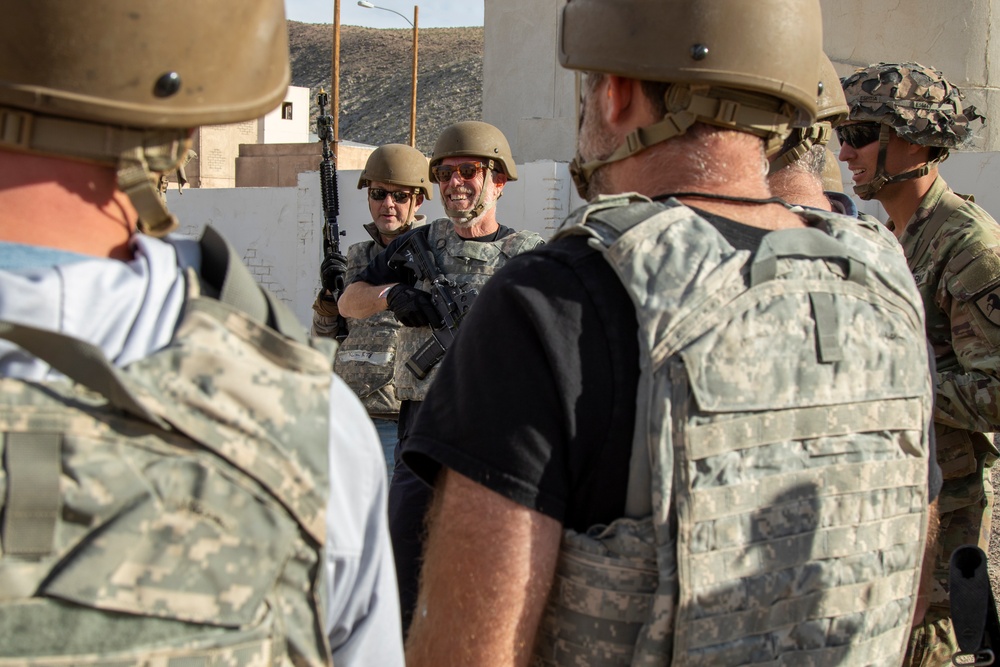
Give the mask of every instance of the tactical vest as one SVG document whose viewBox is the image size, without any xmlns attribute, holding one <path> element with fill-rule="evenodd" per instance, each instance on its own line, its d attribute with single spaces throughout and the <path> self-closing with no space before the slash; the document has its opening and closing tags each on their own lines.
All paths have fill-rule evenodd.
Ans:
<svg viewBox="0 0 1000 667">
<path fill-rule="evenodd" d="M 338 347 L 334 369 L 344 380 L 361 400 L 369 415 L 373 417 L 394 420 L 398 418 L 399 402 L 393 382 L 396 353 L 401 325 L 390 310 L 384 310 L 365 319 L 347 318 L 349 335 Z M 373 240 L 351 245 L 348 250 L 348 282 L 385 248 Z M 374 238 L 379 233 L 372 222 L 364 226 Z M 424 219 L 421 215 L 419 220 L 414 220 L 412 226 L 420 226 Z"/>
<path fill-rule="evenodd" d="M 434 253 L 438 267 L 447 278 L 466 288 L 481 290 L 490 277 L 512 257 L 541 245 L 543 241 L 537 233 L 524 230 L 516 232 L 492 242 L 469 241 L 462 238 L 454 230 L 453 222 L 444 218 L 429 223 L 428 242 Z M 431 336 L 430 327 L 403 327 L 400 333 L 400 342 L 396 358 L 395 378 L 397 395 L 401 400 L 422 401 L 435 376 L 439 365 L 435 365 L 424 379 L 419 379 L 406 367 L 406 363 L 426 342 Z M 417 283 L 414 287 L 431 292 L 431 282 L 426 280 Z"/>
<path fill-rule="evenodd" d="M 203 275 L 187 272 L 188 296 L 174 339 L 163 349 L 122 369 L 113 367 L 96 346 L 62 335 L 3 322 L 0 334 L 72 379 L 36 383 L 0 377 L 2 551 L 0 574 L 0 665 L 185 665 L 330 665 L 330 652 L 323 625 L 325 513 L 328 465 L 330 358 L 307 345 L 293 314 L 260 290 L 226 243 L 209 228 L 203 242 Z M 222 292 L 218 300 L 201 294 L 212 284 Z M 210 274 L 225 275 L 219 283 L 211 283 Z M 212 252 L 221 250 L 221 269 Z"/>
<path fill-rule="evenodd" d="M 734 249 L 711 225 L 680 204 L 658 204 L 634 195 L 600 200 L 574 215 L 562 235 L 585 235 L 613 266 L 634 302 L 639 324 L 640 378 L 626 517 L 584 533 L 565 532 L 554 583 L 535 644 L 533 665 L 897 665 L 902 655 L 914 610 L 926 530 L 928 431 L 932 398 L 919 297 L 898 250 L 861 223 L 830 214 L 805 215 L 813 227 L 771 232 L 755 255 Z"/>
</svg>

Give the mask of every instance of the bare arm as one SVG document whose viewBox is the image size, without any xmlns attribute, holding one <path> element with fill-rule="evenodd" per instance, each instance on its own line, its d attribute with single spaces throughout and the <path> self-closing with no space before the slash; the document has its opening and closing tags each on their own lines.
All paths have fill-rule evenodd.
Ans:
<svg viewBox="0 0 1000 667">
<path fill-rule="evenodd" d="M 406 662 L 409 667 L 438 667 L 474 665 L 478 667 L 523 666 L 529 663 L 535 634 L 552 583 L 562 530 L 558 521 L 516 503 L 446 468 L 439 477 L 430 516 L 430 531 L 424 557 L 419 600 L 407 641 Z"/>
<path fill-rule="evenodd" d="M 345 316 L 359 319 L 368 317 L 382 311 L 387 308 L 387 300 L 378 296 L 387 285 L 373 285 L 360 281 L 354 282 L 347 286 L 337 303 L 340 313 Z"/>
</svg>

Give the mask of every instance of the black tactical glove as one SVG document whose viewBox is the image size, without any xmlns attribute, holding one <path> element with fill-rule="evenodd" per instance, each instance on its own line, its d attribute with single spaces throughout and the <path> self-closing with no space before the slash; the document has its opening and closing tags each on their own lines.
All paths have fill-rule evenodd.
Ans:
<svg viewBox="0 0 1000 667">
<path fill-rule="evenodd" d="M 329 292 L 334 300 L 338 299 L 343 292 L 345 287 L 347 268 L 347 260 L 344 255 L 337 253 L 331 253 L 322 260 L 320 270 L 322 287 Z"/>
<path fill-rule="evenodd" d="M 416 327 L 431 325 L 438 327 L 441 323 L 441 319 L 434 306 L 430 294 L 409 286 L 398 284 L 389 290 L 386 296 L 388 308 L 392 311 L 399 322 L 405 326 Z"/>
</svg>

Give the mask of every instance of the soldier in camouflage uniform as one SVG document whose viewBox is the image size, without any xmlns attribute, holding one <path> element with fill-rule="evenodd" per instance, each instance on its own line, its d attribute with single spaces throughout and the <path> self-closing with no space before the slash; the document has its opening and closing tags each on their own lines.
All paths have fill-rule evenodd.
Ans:
<svg viewBox="0 0 1000 667">
<path fill-rule="evenodd" d="M 431 490 L 401 463 L 400 457 L 414 419 L 437 372 L 437 364 L 421 379 L 406 364 L 431 336 L 430 325 L 442 322 L 430 300 L 431 280 L 418 281 L 415 273 L 404 265 L 389 261 L 412 235 L 425 235 L 437 266 L 446 279 L 466 290 L 478 290 L 512 257 L 543 244 L 540 235 L 529 231 L 518 231 L 500 224 L 496 207 L 507 181 L 517 179 L 516 167 L 507 140 L 497 127 L 478 121 L 462 121 L 444 129 L 436 142 L 429 169 L 430 180 L 437 183 L 447 216 L 398 237 L 348 284 L 339 304 L 342 314 L 362 318 L 388 309 L 403 325 L 395 361 L 396 394 L 400 400 L 399 441 L 389 495 L 390 528 L 399 584 L 404 633 L 415 605 L 424 519 Z"/>
<path fill-rule="evenodd" d="M 430 188 L 427 159 L 417 149 L 401 144 L 387 144 L 375 150 L 369 157 L 359 179 L 358 188 L 366 188 L 372 221 L 363 226 L 372 239 L 349 246 L 347 256 L 332 254 L 324 259 L 321 269 L 323 288 L 314 303 L 313 334 L 334 338 L 339 336 L 339 311 L 331 287 L 348 283 L 394 239 L 412 228 L 426 223 L 426 217 L 416 214 L 425 197 L 432 200 L 434 191 Z M 400 324 L 391 311 L 386 310 L 366 318 L 347 320 L 347 335 L 338 348 L 334 369 L 358 395 L 377 428 L 390 472 L 397 438 L 399 404 L 393 379 Z"/>
<path fill-rule="evenodd" d="M 951 552 L 961 544 L 977 544 L 988 551 L 992 504 L 989 470 L 998 453 L 986 435 L 1000 427 L 1000 312 L 993 307 L 1000 303 L 1000 226 L 969 197 L 954 194 L 939 174 L 937 165 L 947 157 L 949 150 L 967 147 L 981 118 L 972 106 L 963 106 L 963 96 L 938 70 L 915 63 L 879 63 L 858 70 L 843 81 L 850 110 L 850 121 L 837 129 L 841 144 L 840 157 L 853 173 L 854 191 L 863 199 L 877 199 L 889 214 L 888 227 L 898 237 L 925 305 L 928 338 L 936 360 L 935 428 L 938 458 L 945 478 L 940 502 L 941 532 L 931 607 L 923 624 L 913 630 L 908 665 L 947 665 L 957 648 L 948 616 L 948 565 Z"/>
<path fill-rule="evenodd" d="M 402 641 L 386 517 L 386 479 L 374 429 L 350 388 L 330 372 L 331 347 L 308 336 L 289 309 L 257 285 L 235 251 L 210 226 L 199 241 L 170 235 L 177 224 L 157 191 L 157 178 L 183 162 L 194 127 L 257 119 L 281 102 L 290 78 L 286 22 L 281 0 L 222 0 L 208 4 L 170 4 L 148 0 L 0 2 L 0 254 L 0 628 L 0 663 L 23 665 L 402 665 Z"/>
<path fill-rule="evenodd" d="M 417 609 L 407 641 L 407 665 L 899 665 L 917 606 L 918 585 L 928 514 L 932 390 L 920 297 L 899 250 L 872 223 L 803 207 L 791 209 L 770 192 L 760 163 L 795 128 L 815 123 L 822 37 L 819 1 L 570 0 L 562 10 L 559 41 L 562 66 L 585 72 L 577 157 L 571 167 L 579 192 L 591 202 L 572 214 L 551 243 L 512 260 L 488 282 L 439 370 L 402 455 L 406 464 L 435 487 Z"/>
</svg>

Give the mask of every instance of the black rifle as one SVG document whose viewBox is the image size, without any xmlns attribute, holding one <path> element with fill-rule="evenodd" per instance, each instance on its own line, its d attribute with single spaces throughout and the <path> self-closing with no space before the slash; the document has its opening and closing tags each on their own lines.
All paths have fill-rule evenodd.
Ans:
<svg viewBox="0 0 1000 667">
<path fill-rule="evenodd" d="M 424 234 L 418 231 L 410 234 L 389 261 L 391 266 L 396 267 L 402 265 L 413 271 L 417 278 L 431 283 L 431 300 L 442 322 L 431 326 L 432 335 L 406 363 L 406 367 L 419 379 L 424 379 L 432 367 L 440 361 L 456 337 L 460 322 L 479 294 L 476 289 L 462 289 L 453 281 L 446 278 L 438 267 L 433 253 Z"/>
<path fill-rule="evenodd" d="M 323 145 L 320 175 L 321 195 L 324 219 L 323 232 L 323 245 L 324 257 L 329 257 L 332 253 L 340 254 L 340 237 L 346 233 L 339 230 L 338 220 L 339 212 L 339 199 L 337 185 L 336 161 L 330 144 L 334 141 L 333 132 L 333 118 L 325 111 L 330 97 L 322 88 L 317 97 L 319 112 L 317 118 L 317 135 Z M 336 339 L 342 342 L 348 333 L 346 320 L 338 314 Z M 340 297 L 339 289 L 332 294 L 334 301 Z"/>
</svg>

